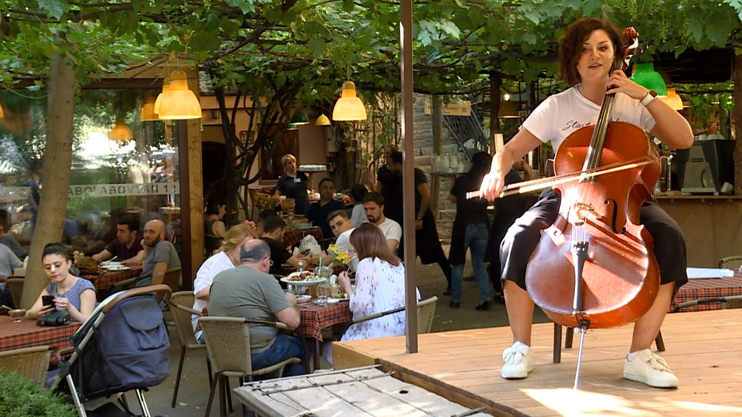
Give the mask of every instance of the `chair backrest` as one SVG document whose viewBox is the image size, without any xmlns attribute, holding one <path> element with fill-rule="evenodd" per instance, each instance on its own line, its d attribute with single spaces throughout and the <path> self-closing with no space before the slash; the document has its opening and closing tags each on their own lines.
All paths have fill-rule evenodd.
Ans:
<svg viewBox="0 0 742 417">
<path fill-rule="evenodd" d="M 199 320 L 211 361 L 213 372 L 230 372 L 241 373 L 245 376 L 252 375 L 249 327 L 243 318 L 223 317 L 200 317 Z"/>
<path fill-rule="evenodd" d="M 742 265 L 742 256 L 731 256 L 725 257 L 720 259 L 718 263 L 719 268 L 734 269 L 732 270 L 737 271 Z"/>
<path fill-rule="evenodd" d="M 169 310 L 170 310 L 176 329 L 181 346 L 184 346 L 197 344 L 193 331 L 191 320 L 191 315 L 189 312 L 176 308 L 171 305 Z M 180 291 L 172 294 L 170 301 L 174 303 L 188 307 L 194 306 L 195 296 L 192 291 Z"/>
<path fill-rule="evenodd" d="M 16 308 L 20 308 L 20 305 L 23 291 L 24 279 L 22 278 L 8 278 L 8 287 L 10 288 L 13 301 Z"/>
<path fill-rule="evenodd" d="M 0 352 L 0 368 L 9 372 L 14 371 L 21 375 L 43 384 L 46 378 L 46 374 L 49 367 L 49 363 L 51 352 L 48 346 L 39 346 L 2 352 Z"/>
<path fill-rule="evenodd" d="M 434 314 L 437 300 L 437 296 L 433 296 L 425 300 L 418 302 L 418 329 L 417 327 L 418 334 L 429 333 L 431 329 Z"/>
<path fill-rule="evenodd" d="M 181 275 L 182 267 L 174 267 L 176 268 L 171 268 L 166 271 L 164 275 L 162 284 L 168 285 L 173 293 L 178 292 L 178 287 Z M 157 294 L 157 298 L 158 304 L 161 300 L 161 294 Z"/>
</svg>

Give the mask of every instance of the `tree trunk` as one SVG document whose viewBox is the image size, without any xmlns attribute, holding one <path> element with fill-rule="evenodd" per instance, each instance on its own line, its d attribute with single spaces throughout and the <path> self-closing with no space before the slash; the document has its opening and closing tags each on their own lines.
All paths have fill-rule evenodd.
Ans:
<svg viewBox="0 0 742 417">
<path fill-rule="evenodd" d="M 736 142 L 733 157 L 735 168 L 734 195 L 742 195 L 742 54 L 738 53 L 735 57 L 734 64 L 734 70 L 733 77 L 734 81 L 733 104 L 733 117 L 734 121 Z"/>
<path fill-rule="evenodd" d="M 29 254 L 29 260 L 21 303 L 22 308 L 30 308 L 48 282 L 43 267 L 41 257 L 45 244 L 61 240 L 67 207 L 71 168 L 75 95 L 75 74 L 71 63 L 60 53 L 52 53 L 51 58 L 47 105 L 47 137 L 44 158 L 44 169 L 41 179 L 42 189 L 36 224 L 33 232 Z"/>
</svg>

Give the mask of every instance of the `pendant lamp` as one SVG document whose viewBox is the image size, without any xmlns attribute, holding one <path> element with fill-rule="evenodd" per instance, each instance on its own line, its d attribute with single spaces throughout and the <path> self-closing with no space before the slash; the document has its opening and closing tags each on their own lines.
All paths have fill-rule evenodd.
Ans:
<svg viewBox="0 0 742 417">
<path fill-rule="evenodd" d="M 145 102 L 140 113 L 140 121 L 156 121 L 160 120 L 158 116 L 154 111 L 155 105 L 155 99 L 151 97 Z"/>
<path fill-rule="evenodd" d="M 667 96 L 667 87 L 661 75 L 656 71 L 654 69 L 653 63 L 641 63 L 636 65 L 636 72 L 631 76 L 631 80 L 644 87 L 651 90 L 654 90 L 659 97 Z"/>
<path fill-rule="evenodd" d="M 159 114 L 159 110 L 161 105 L 162 99 L 167 92 L 169 92 L 170 88 L 170 81 L 171 81 L 170 77 L 166 77 L 163 81 L 161 93 L 157 96 L 154 107 L 154 112 L 155 114 Z"/>
<path fill-rule="evenodd" d="M 0 119 L 4 118 L 4 112 L 1 105 L 0 106 Z"/>
<path fill-rule="evenodd" d="M 199 101 L 194 92 L 188 88 L 186 73 L 180 70 L 176 70 L 171 75 L 170 88 L 168 92 L 164 94 L 161 102 L 158 115 L 160 119 L 170 120 L 179 119 L 198 119 L 202 118 L 202 111 Z"/>
<path fill-rule="evenodd" d="M 520 118 L 519 107 L 515 102 L 511 101 L 506 101 L 501 104 L 498 114 L 498 118 Z"/>
<path fill-rule="evenodd" d="M 304 113 L 301 109 L 297 109 L 292 116 L 289 123 L 292 123 L 298 125 L 302 125 L 307 124 L 309 123 L 309 119 L 305 112 Z"/>
<path fill-rule="evenodd" d="M 683 103 L 681 98 L 676 92 L 675 88 L 667 88 L 667 97 L 661 97 L 660 99 L 666 104 L 674 110 L 678 111 L 683 109 Z"/>
<path fill-rule="evenodd" d="M 298 130 L 299 126 L 298 124 L 294 123 L 289 123 L 288 126 L 287 130 L 291 131 L 296 130 Z"/>
<path fill-rule="evenodd" d="M 350 81 L 343 82 L 341 98 L 335 103 L 332 119 L 336 121 L 345 121 L 366 120 L 367 116 L 365 107 L 359 97 L 357 97 L 354 83 Z"/>
<path fill-rule="evenodd" d="M 332 125 L 330 120 L 326 115 L 322 114 L 316 119 L 315 125 L 318 126 L 328 126 Z"/>
<path fill-rule="evenodd" d="M 114 126 L 109 133 L 109 140 L 114 141 L 118 141 L 125 142 L 133 139 L 133 135 L 131 130 L 128 125 L 125 124 L 121 118 L 117 118 L 116 122 Z"/>
</svg>

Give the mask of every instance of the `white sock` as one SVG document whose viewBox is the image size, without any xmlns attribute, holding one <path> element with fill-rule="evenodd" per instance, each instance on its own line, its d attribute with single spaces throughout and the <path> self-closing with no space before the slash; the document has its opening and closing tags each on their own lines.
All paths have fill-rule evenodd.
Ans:
<svg viewBox="0 0 742 417">
<path fill-rule="evenodd" d="M 638 356 L 639 352 L 637 351 L 638 352 L 633 352 L 629 353 L 626 355 L 626 359 L 631 362 L 632 361 Z"/>
</svg>

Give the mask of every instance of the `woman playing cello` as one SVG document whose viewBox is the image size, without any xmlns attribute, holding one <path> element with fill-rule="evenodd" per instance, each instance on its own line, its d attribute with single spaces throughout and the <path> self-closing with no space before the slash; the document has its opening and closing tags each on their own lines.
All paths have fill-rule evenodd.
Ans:
<svg viewBox="0 0 742 417">
<path fill-rule="evenodd" d="M 621 71 L 613 71 L 614 63 L 622 58 L 624 49 L 621 35 L 614 25 L 595 18 L 583 18 L 573 23 L 559 42 L 559 67 L 561 76 L 572 87 L 561 93 L 549 97 L 525 120 L 522 130 L 494 156 L 490 173 L 483 178 L 480 194 L 490 200 L 496 199 L 503 187 L 505 175 L 514 163 L 543 142 L 551 141 L 555 152 L 570 134 L 583 127 L 596 124 L 604 94 L 616 94 L 611 120 L 628 122 L 638 126 L 673 148 L 689 148 L 693 141 L 692 129 L 684 118 L 655 97 L 655 93 L 633 82 Z M 651 199 L 641 205 L 640 221 L 654 239 L 654 250 L 661 276 L 661 285 L 657 296 L 649 311 L 635 322 L 631 345 L 624 366 L 623 377 L 652 386 L 668 388 L 677 386 L 678 380 L 661 357 L 654 354 L 649 349 L 658 332 L 676 290 L 687 281 L 684 237 L 677 223 Z M 533 304 L 526 289 L 525 278 L 529 257 L 538 243 L 541 231 L 554 223 L 559 212 L 561 197 L 555 190 L 547 190 L 540 196 L 539 201 L 510 227 L 500 247 L 503 286 L 514 344 L 503 352 L 504 365 L 501 371 L 502 377 L 508 379 L 524 379 L 533 368 L 533 354 L 530 348 Z"/>
</svg>

